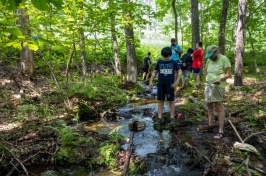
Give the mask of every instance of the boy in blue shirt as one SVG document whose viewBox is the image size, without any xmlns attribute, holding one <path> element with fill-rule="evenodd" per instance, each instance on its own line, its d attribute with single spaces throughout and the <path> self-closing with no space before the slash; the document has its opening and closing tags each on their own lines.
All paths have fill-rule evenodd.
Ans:
<svg viewBox="0 0 266 176">
<path fill-rule="evenodd" d="M 175 38 L 172 38 L 171 41 L 171 45 L 170 47 L 172 51 L 171 60 L 178 61 L 180 57 L 182 52 L 183 52 L 181 47 L 180 46 L 176 44 L 176 42 Z"/>
<path fill-rule="evenodd" d="M 153 87 L 152 82 L 158 72 L 157 96 L 158 104 L 158 114 L 159 122 L 163 122 L 162 114 L 165 98 L 166 98 L 169 103 L 170 115 L 171 120 L 171 124 L 174 124 L 175 122 L 174 118 L 175 106 L 174 100 L 175 96 L 174 94 L 175 88 L 178 84 L 182 75 L 182 71 L 179 66 L 177 62 L 173 60 L 170 60 L 171 54 L 172 56 L 172 51 L 170 47 L 166 47 L 161 50 L 161 55 L 163 56 L 163 60 L 159 60 L 157 63 L 150 79 L 149 85 L 151 89 Z"/>
</svg>

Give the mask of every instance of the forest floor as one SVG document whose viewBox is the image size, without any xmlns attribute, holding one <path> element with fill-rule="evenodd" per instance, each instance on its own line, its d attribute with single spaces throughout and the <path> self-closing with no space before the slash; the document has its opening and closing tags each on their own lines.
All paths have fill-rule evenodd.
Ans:
<svg viewBox="0 0 266 176">
<path fill-rule="evenodd" d="M 37 166 L 55 162 L 62 165 L 67 159 L 72 158 L 71 163 L 88 165 L 95 164 L 92 160 L 89 164 L 83 162 L 89 158 L 95 158 L 99 157 L 95 149 L 110 138 L 105 135 L 101 135 L 96 132 L 84 130 L 82 125 L 78 124 L 75 120 L 76 119 L 75 108 L 68 110 L 64 109 L 63 95 L 59 92 L 54 90 L 52 84 L 46 81 L 45 77 L 39 77 L 37 82 L 34 84 L 26 79 L 11 66 L 1 65 L 0 70 L 0 112 L 0 128 L 1 158 L 0 162 L 1 166 L 0 175 L 5 174 L 10 175 L 20 173 L 29 173 Z M 261 175 L 266 169 L 266 119 L 259 120 L 256 118 L 265 116 L 266 112 L 265 106 L 266 100 L 266 81 L 265 76 L 261 76 L 245 78 L 243 81 L 244 85 L 240 87 L 234 87 L 232 79 L 228 80 L 228 85 L 226 91 L 225 107 L 227 120 L 230 113 L 238 112 L 231 117 L 232 121 L 247 118 L 247 122 L 237 123 L 235 126 L 242 139 L 248 138 L 245 142 L 255 147 L 260 154 L 251 152 L 242 151 L 233 147 L 235 142 L 241 142 L 230 124 L 225 126 L 225 135 L 222 139 L 218 140 L 213 139 L 213 136 L 218 133 L 218 128 L 214 128 L 214 132 L 197 131 L 197 128 L 208 125 L 207 114 L 202 105 L 204 104 L 203 97 L 204 87 L 196 88 L 191 84 L 184 90 L 180 92 L 180 97 L 176 103 L 178 107 L 177 113 L 182 115 L 175 127 L 171 129 L 172 134 L 176 136 L 176 140 L 182 145 L 185 150 L 191 154 L 191 160 L 195 159 L 199 162 L 198 165 L 204 167 L 206 175 L 231 175 L 236 171 L 236 175 L 247 175 L 247 170 L 253 174 Z M 99 120 L 99 113 L 85 123 L 94 123 Z M 72 97 L 70 100 L 74 106 L 83 97 Z M 238 168 L 244 160 L 248 164 L 249 170 L 245 166 Z M 192 96 L 200 102 L 194 103 L 190 101 L 189 96 Z M 108 113 L 117 115 L 115 110 Z M 69 126 L 68 131 L 65 131 L 65 126 Z M 95 102 L 96 108 L 100 102 Z"/>
</svg>

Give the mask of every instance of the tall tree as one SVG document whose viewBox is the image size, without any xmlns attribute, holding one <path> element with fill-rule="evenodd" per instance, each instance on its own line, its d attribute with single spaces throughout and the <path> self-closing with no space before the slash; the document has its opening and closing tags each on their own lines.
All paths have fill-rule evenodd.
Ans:
<svg viewBox="0 0 266 176">
<path fill-rule="evenodd" d="M 178 44 L 177 28 L 178 23 L 177 22 L 177 17 L 176 4 L 176 0 L 172 0 L 172 6 L 174 14 L 175 24 L 175 35 L 176 43 Z"/>
<path fill-rule="evenodd" d="M 33 52 L 29 47 L 29 41 L 27 42 L 21 42 L 22 49 L 20 52 L 21 65 L 22 73 L 26 76 L 31 80 L 36 80 L 36 74 L 35 67 L 34 63 Z M 31 32 L 29 29 L 29 23 L 30 25 L 29 17 L 27 14 L 27 9 L 23 8 L 25 9 L 17 9 L 15 14 L 18 16 L 18 21 L 17 19 L 16 25 L 18 25 L 22 32 L 24 36 L 29 37 L 31 36 Z"/>
<path fill-rule="evenodd" d="M 221 17 L 220 23 L 219 36 L 219 46 L 220 52 L 221 54 L 225 54 L 225 34 L 226 26 L 227 14 L 228 10 L 229 0 L 223 0 L 222 12 Z"/>
<path fill-rule="evenodd" d="M 84 28 L 82 27 L 79 28 L 80 36 L 80 57 L 81 61 L 82 73 L 83 78 L 85 78 L 87 70 L 86 63 L 86 58 L 85 43 Z M 80 2 L 80 9 L 83 10 L 83 5 L 84 5 L 83 3 L 85 2 Z M 82 22 L 84 20 L 82 16 L 81 19 Z"/>
<path fill-rule="evenodd" d="M 236 45 L 235 64 L 235 70 L 234 85 L 237 86 L 242 86 L 242 74 L 244 50 L 244 29 L 246 17 L 246 8 L 247 0 L 239 0 L 238 3 L 238 18 L 236 36 Z"/>
<path fill-rule="evenodd" d="M 127 82 L 137 83 L 137 63 L 135 47 L 134 32 L 133 27 L 132 16 L 130 11 L 130 7 L 131 3 L 130 0 L 124 0 L 128 8 L 125 10 L 126 22 L 124 30 L 126 39 L 126 43 L 127 59 Z"/>
<path fill-rule="evenodd" d="M 115 68 L 116 74 L 118 77 L 122 77 L 121 67 L 118 49 L 118 43 L 115 30 L 115 20 L 114 16 L 111 15 L 111 33 L 113 44 L 113 53 L 115 64 Z"/>
<path fill-rule="evenodd" d="M 194 45 L 192 45 L 195 50 L 196 46 L 196 44 L 199 40 L 200 42 L 200 38 L 199 21 L 199 17 L 198 4 L 198 0 L 191 0 L 191 16 L 192 32 L 192 44 Z"/>
</svg>

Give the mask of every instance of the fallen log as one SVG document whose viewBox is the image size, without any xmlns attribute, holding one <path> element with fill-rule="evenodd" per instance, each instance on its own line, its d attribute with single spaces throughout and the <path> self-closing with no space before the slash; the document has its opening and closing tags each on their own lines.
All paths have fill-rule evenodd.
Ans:
<svg viewBox="0 0 266 176">
<path fill-rule="evenodd" d="M 125 176 L 127 172 L 128 168 L 131 155 L 132 151 L 132 146 L 134 134 L 136 132 L 132 131 L 131 132 L 130 137 L 129 141 L 130 139 L 126 153 L 126 159 L 123 169 L 121 176 Z"/>
<path fill-rule="evenodd" d="M 206 130 L 211 129 L 218 127 L 219 127 L 219 123 L 211 125 L 200 127 L 198 127 L 197 130 L 198 131 Z M 243 118 L 241 119 L 240 119 L 232 121 L 232 124 L 237 124 L 243 122 L 251 120 L 248 118 Z M 261 116 L 257 117 L 257 120 L 266 119 L 266 115 Z M 230 123 L 229 121 L 225 121 L 224 126 L 228 126 Z"/>
<path fill-rule="evenodd" d="M 190 95 L 189 94 L 189 98 L 193 103 L 200 104 L 204 109 L 204 110 L 208 111 L 208 110 L 207 106 L 203 103 L 198 101 L 197 99 Z"/>
</svg>

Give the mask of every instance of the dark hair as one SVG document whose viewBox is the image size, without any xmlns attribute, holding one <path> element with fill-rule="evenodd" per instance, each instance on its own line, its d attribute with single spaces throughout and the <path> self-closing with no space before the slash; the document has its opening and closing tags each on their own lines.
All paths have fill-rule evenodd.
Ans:
<svg viewBox="0 0 266 176">
<path fill-rule="evenodd" d="M 194 51 L 192 48 L 190 48 L 186 51 L 192 54 Z"/>
<path fill-rule="evenodd" d="M 175 42 L 176 41 L 175 38 L 171 38 L 171 42 Z"/>
<path fill-rule="evenodd" d="M 202 42 L 199 41 L 198 44 L 199 47 L 202 47 Z"/>
<path fill-rule="evenodd" d="M 149 53 L 148 51 L 147 55 L 151 55 L 150 51 Z"/>
<path fill-rule="evenodd" d="M 166 47 L 161 50 L 161 54 L 163 57 L 167 57 L 172 55 L 172 51 L 170 47 Z"/>
</svg>

